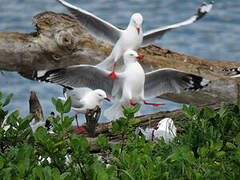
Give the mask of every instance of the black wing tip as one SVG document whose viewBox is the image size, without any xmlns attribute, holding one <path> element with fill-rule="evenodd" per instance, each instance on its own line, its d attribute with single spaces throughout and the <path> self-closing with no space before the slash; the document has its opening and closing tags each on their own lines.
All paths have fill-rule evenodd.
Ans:
<svg viewBox="0 0 240 180">
<path fill-rule="evenodd" d="M 231 68 L 227 69 L 229 68 L 225 68 L 221 71 L 226 72 L 227 72 L 229 76 L 230 75 L 236 75 L 240 74 L 240 67 L 235 67 L 237 68 Z"/>
<path fill-rule="evenodd" d="M 203 2 L 200 7 L 199 7 L 197 12 L 196 15 L 197 16 L 196 20 L 198 20 L 202 18 L 204 16 L 209 12 L 211 11 L 212 7 L 205 9 L 207 6 L 213 6 L 213 5 L 215 1 L 214 0 L 209 3 Z"/>
<path fill-rule="evenodd" d="M 199 76 L 193 75 L 186 75 L 188 76 L 184 78 L 184 81 L 188 83 L 187 84 L 190 86 L 186 88 L 183 90 L 197 91 L 203 88 L 208 86 L 211 82 L 211 81 Z"/>
<path fill-rule="evenodd" d="M 62 85 L 60 86 L 63 86 L 63 94 L 64 94 L 69 90 L 74 90 L 74 88 L 69 86 Z"/>
<path fill-rule="evenodd" d="M 64 73 L 64 68 L 59 68 L 61 69 L 57 69 L 46 71 L 42 73 L 39 73 L 43 71 L 35 71 L 33 74 L 33 79 L 37 81 L 51 83 L 59 85 L 63 87 L 63 95 L 65 91 L 66 93 L 66 90 L 73 90 L 73 87 L 59 83 L 57 83 L 51 80 L 50 76 L 56 74 L 60 71 L 63 71 Z"/>
</svg>

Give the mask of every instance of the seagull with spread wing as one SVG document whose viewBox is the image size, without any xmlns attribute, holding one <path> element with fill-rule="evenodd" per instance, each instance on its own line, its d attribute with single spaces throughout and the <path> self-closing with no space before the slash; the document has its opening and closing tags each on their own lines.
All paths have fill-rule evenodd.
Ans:
<svg viewBox="0 0 240 180">
<path fill-rule="evenodd" d="M 168 31 L 179 27 L 184 26 L 191 24 L 195 22 L 211 11 L 214 1 L 212 1 L 208 4 L 204 3 L 198 8 L 197 13 L 188 19 L 182 22 L 167 26 L 151 30 L 144 33 L 142 28 L 143 18 L 140 13 L 135 13 L 131 16 L 130 21 L 128 27 L 124 30 L 120 29 L 87 11 L 72 5 L 68 3 L 63 0 L 56 0 L 64 6 L 76 17 L 80 24 L 84 27 L 93 35 L 98 38 L 109 42 L 114 45 L 114 47 L 110 55 L 101 63 L 96 66 L 108 70 L 113 67 L 113 71 L 108 75 L 113 78 L 118 78 L 115 72 L 117 61 L 122 58 L 123 53 L 128 49 L 136 50 L 142 46 L 146 46 L 158 39 L 159 39 Z"/>
<path fill-rule="evenodd" d="M 136 51 L 131 50 L 127 50 L 123 57 L 125 66 L 123 72 L 117 73 L 118 79 L 107 78 L 110 71 L 102 69 L 98 67 L 90 65 L 77 65 L 59 69 L 51 70 L 43 72 L 38 72 L 36 79 L 58 84 L 67 87 L 78 87 L 76 88 L 87 87 L 93 89 L 100 89 L 104 90 L 109 98 L 116 102 L 111 107 L 104 112 L 104 116 L 111 120 L 115 119 L 122 116 L 122 105 L 132 106 L 142 102 L 147 105 L 158 106 L 164 104 L 147 102 L 146 99 L 159 96 L 166 93 L 180 93 L 187 90 L 198 90 L 208 85 L 209 81 L 201 77 L 174 69 L 168 68 L 159 69 L 151 72 L 145 73 L 142 67 L 137 60 L 142 59 L 142 57 L 138 55 Z"/>
</svg>

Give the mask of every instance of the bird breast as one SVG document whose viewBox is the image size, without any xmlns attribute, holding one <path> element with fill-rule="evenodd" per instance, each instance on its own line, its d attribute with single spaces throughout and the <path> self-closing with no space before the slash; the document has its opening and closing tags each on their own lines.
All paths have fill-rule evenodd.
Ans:
<svg viewBox="0 0 240 180">
<path fill-rule="evenodd" d="M 128 49 L 137 50 L 140 46 L 141 45 L 143 40 L 143 36 L 142 31 L 138 34 L 135 28 L 131 28 L 131 29 L 125 31 L 121 39 L 120 39 L 122 46 L 124 49 L 124 51 Z"/>
<path fill-rule="evenodd" d="M 145 80 L 145 76 L 144 71 L 143 69 L 139 63 L 129 63 L 126 68 L 124 73 L 126 78 L 125 81 L 124 86 L 125 86 L 132 91 L 141 91 L 143 89 Z"/>
</svg>

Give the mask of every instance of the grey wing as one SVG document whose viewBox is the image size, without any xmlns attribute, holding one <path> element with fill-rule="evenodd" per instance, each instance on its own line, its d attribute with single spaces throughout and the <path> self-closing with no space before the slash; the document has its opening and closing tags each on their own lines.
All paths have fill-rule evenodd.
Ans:
<svg viewBox="0 0 240 180">
<path fill-rule="evenodd" d="M 82 102 L 81 104 L 81 99 L 87 94 L 93 90 L 91 89 L 86 87 L 80 88 L 68 88 L 64 87 L 63 91 L 66 98 L 71 97 L 72 105 L 72 107 L 77 108 L 82 108 L 83 106 Z"/>
<path fill-rule="evenodd" d="M 161 38 L 167 31 L 183 26 L 185 26 L 193 23 L 205 16 L 208 12 L 210 12 L 213 6 L 214 1 L 211 1 L 209 4 L 205 3 L 202 4 L 198 9 L 197 13 L 193 16 L 182 22 L 167 26 L 157 29 L 152 30 L 145 33 L 144 33 L 142 45 L 140 46 L 146 46 Z"/>
<path fill-rule="evenodd" d="M 66 68 L 57 69 L 44 72 L 45 73 L 39 72 L 37 73 L 37 77 L 34 78 L 41 81 L 44 81 L 58 84 L 64 87 L 76 88 L 83 87 L 87 87 L 93 89 L 100 89 L 104 90 L 109 98 L 113 97 L 112 96 L 112 91 L 114 87 L 115 84 L 119 84 L 116 82 L 120 81 L 121 78 L 117 79 L 113 79 L 107 76 L 111 72 L 109 71 L 103 70 L 95 66 L 89 65 L 79 65 L 75 66 L 71 66 Z"/>
<path fill-rule="evenodd" d="M 113 44 L 114 44 L 117 42 L 121 35 L 122 30 L 121 30 L 109 23 L 101 19 L 93 14 L 82 9 L 72 5 L 62 0 L 56 0 L 64 6 L 76 17 L 80 24 L 81 25 L 87 29 L 91 34 L 100 39 L 105 40 Z"/>
<path fill-rule="evenodd" d="M 159 96 L 166 93 L 181 93 L 182 91 L 191 90 L 198 90 L 206 86 L 207 86 L 210 81 L 199 76 L 198 76 L 180 71 L 173 69 L 169 68 L 165 68 L 163 69 L 162 69 L 151 72 L 145 74 L 144 97 L 146 98 L 150 98 Z"/>
</svg>

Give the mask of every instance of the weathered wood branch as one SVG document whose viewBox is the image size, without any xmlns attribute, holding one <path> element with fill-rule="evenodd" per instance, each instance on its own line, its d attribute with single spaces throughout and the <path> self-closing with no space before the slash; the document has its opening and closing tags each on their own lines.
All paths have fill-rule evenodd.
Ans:
<svg viewBox="0 0 240 180">
<path fill-rule="evenodd" d="M 181 121 L 186 121 L 187 119 L 185 115 L 183 113 L 181 109 L 180 110 L 168 111 L 162 111 L 157 113 L 140 116 L 135 118 L 136 119 L 140 120 L 140 122 L 134 126 L 136 127 L 140 127 L 144 129 L 148 127 L 148 128 L 156 126 L 160 120 L 167 117 L 173 119 L 175 123 Z M 111 122 L 107 123 L 104 123 L 98 124 L 96 131 L 96 136 L 100 134 L 104 134 L 105 136 L 109 138 L 109 142 L 112 144 L 117 144 L 121 143 L 122 137 L 119 135 L 110 133 L 109 131 L 112 127 Z M 94 152 L 99 152 L 100 148 L 97 144 L 97 137 L 93 138 L 89 137 L 86 131 L 83 136 L 86 136 L 88 140 L 91 145 L 91 151 Z M 219 111 L 221 105 L 217 104 L 213 104 L 208 106 L 209 107 L 215 111 Z M 177 129 L 177 134 L 180 133 L 184 132 L 184 129 L 182 129 L 176 125 Z M 200 106 L 199 105 L 198 110 L 204 107 Z"/>
<path fill-rule="evenodd" d="M 73 17 L 65 14 L 59 14 L 52 12 L 45 12 L 37 15 L 33 18 L 33 23 L 36 28 L 36 32 L 27 34 L 8 32 L 0 32 L 0 70 L 15 71 L 19 72 L 24 76 L 30 78 L 34 70 L 53 69 L 78 64 L 96 64 L 104 59 L 111 52 L 112 46 L 89 35 L 86 30 L 83 29 Z M 209 61 L 186 55 L 177 53 L 167 49 L 164 49 L 155 45 L 152 45 L 138 50 L 140 55 L 144 55 L 144 62 L 141 63 L 146 71 L 165 67 L 178 69 L 187 72 L 202 76 L 211 80 L 213 82 L 206 88 L 197 92 L 186 92 L 179 94 L 164 94 L 159 97 L 181 103 L 192 103 L 201 104 L 218 103 L 223 101 L 228 102 L 232 102 L 239 98 L 239 80 L 229 78 L 222 70 L 226 68 L 236 67 L 240 66 L 239 62 Z"/>
<path fill-rule="evenodd" d="M 32 91 L 30 92 L 29 105 L 29 111 L 32 115 L 33 113 L 34 119 L 34 123 L 36 123 L 40 121 L 44 121 L 44 118 L 42 108 L 38 98 L 36 94 L 36 92 Z"/>
</svg>

